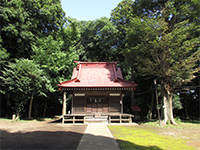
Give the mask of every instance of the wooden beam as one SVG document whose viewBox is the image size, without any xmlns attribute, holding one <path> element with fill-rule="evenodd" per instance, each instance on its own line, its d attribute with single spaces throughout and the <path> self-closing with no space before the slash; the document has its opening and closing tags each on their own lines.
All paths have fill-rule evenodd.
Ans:
<svg viewBox="0 0 200 150">
<path fill-rule="evenodd" d="M 62 115 L 66 115 L 66 92 L 63 92 L 63 104 Z"/>
</svg>

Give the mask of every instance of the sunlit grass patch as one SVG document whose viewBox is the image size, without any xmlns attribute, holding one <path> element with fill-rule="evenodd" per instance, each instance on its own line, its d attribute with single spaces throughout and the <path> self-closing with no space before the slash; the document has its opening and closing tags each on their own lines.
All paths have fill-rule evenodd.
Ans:
<svg viewBox="0 0 200 150">
<path fill-rule="evenodd" d="M 165 128 L 180 129 L 200 129 L 200 122 L 197 120 L 193 120 L 193 122 L 191 121 L 186 121 L 188 122 L 184 121 L 181 121 L 177 122 L 176 120 L 177 125 L 168 124 L 165 126 L 160 128 Z M 150 122 L 142 123 L 142 124 L 158 127 L 160 127 L 158 121 L 154 121 L 156 122 Z M 196 123 L 193 123 L 194 121 Z"/>
<path fill-rule="evenodd" d="M 171 137 L 173 136 L 168 136 L 160 135 L 150 131 L 147 129 L 142 129 L 138 127 L 122 126 L 108 126 L 110 130 L 115 138 L 119 145 L 122 150 L 127 150 L 132 149 L 130 150 L 139 149 L 149 149 L 156 150 L 154 149 L 173 150 L 193 150 L 196 149 L 192 147 L 187 145 L 185 141 L 179 138 Z"/>
</svg>

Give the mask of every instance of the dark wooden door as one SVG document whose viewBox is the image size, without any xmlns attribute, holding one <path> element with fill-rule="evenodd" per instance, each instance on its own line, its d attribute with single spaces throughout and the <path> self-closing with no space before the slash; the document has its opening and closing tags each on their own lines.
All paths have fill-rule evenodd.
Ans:
<svg viewBox="0 0 200 150">
<path fill-rule="evenodd" d="M 87 101 L 86 108 L 87 106 L 86 111 L 88 113 L 108 113 L 108 100 L 106 96 L 89 96 L 87 97 Z"/>
</svg>

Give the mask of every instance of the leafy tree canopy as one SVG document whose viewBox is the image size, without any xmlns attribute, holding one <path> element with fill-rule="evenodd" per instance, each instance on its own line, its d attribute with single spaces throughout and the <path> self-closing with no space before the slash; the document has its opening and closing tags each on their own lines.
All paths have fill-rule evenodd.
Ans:
<svg viewBox="0 0 200 150">
<path fill-rule="evenodd" d="M 48 76 L 51 82 L 52 86 L 56 89 L 57 89 L 57 84 L 62 81 L 65 80 L 70 77 L 72 70 L 73 65 L 71 65 L 75 63 L 73 61 L 78 59 L 76 52 L 69 51 L 69 50 L 64 51 L 60 50 L 62 49 L 63 41 L 58 39 L 55 41 L 52 36 L 48 36 L 48 37 L 40 39 L 37 39 L 36 44 L 34 45 L 32 45 L 32 47 L 34 54 L 31 58 L 38 64 L 40 64 L 41 69 L 45 72 L 46 76 Z"/>
<path fill-rule="evenodd" d="M 115 36 L 117 33 L 117 31 L 114 25 L 110 22 L 108 18 L 103 18 L 93 21 L 83 22 L 83 27 L 84 27 L 81 32 L 81 39 L 80 44 L 81 44 L 79 48 L 83 49 L 83 50 L 85 53 L 80 56 L 81 61 L 82 60 L 93 61 L 113 61 L 117 56 L 116 45 L 115 40 Z"/>
<path fill-rule="evenodd" d="M 200 42 L 199 29 L 200 29 L 199 16 L 196 12 L 200 9 L 196 7 L 197 1 L 181 1 L 177 0 L 157 1 L 146 1 L 136 0 L 135 2 L 128 0 L 124 0 L 113 10 L 111 20 L 121 29 L 121 33 L 124 38 L 125 47 L 123 53 L 126 59 L 136 72 L 142 76 L 149 76 L 158 78 L 161 84 L 162 94 L 164 99 L 165 111 L 165 123 L 168 119 L 174 123 L 172 112 L 172 99 L 173 87 L 176 85 L 181 85 L 190 81 L 195 78 L 195 74 L 200 71 L 199 63 L 200 59 L 200 50 L 199 46 Z"/>
<path fill-rule="evenodd" d="M 41 67 L 32 60 L 24 59 L 20 59 L 15 61 L 15 63 L 9 63 L 3 72 L 1 77 L 0 78 L 1 79 L 3 84 L 2 86 L 4 86 L 7 94 L 7 98 L 11 100 L 14 104 L 14 111 L 15 109 L 18 114 L 22 111 L 23 111 L 24 107 L 30 98 L 37 95 L 40 96 L 48 96 L 45 94 L 49 91 L 52 91 L 53 89 L 48 78 L 46 77 L 44 71 L 40 68 Z"/>
<path fill-rule="evenodd" d="M 14 0 L 10 1 L 6 0 L 2 0 L 0 5 L 1 31 L 0 31 L 2 39 L 2 46 L 10 53 L 12 58 L 19 58 L 24 57 L 28 58 L 32 54 L 31 45 L 37 37 L 42 37 L 50 35 L 54 35 L 63 25 L 64 13 L 60 4 L 60 0 Z"/>
</svg>

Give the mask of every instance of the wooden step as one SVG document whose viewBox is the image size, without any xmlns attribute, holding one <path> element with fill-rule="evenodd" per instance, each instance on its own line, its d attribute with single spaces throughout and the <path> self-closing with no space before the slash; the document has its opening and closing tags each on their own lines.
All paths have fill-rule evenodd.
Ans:
<svg viewBox="0 0 200 150">
<path fill-rule="evenodd" d="M 92 123 L 108 123 L 108 119 L 104 118 L 92 118 L 88 119 L 85 119 L 85 123 L 87 124 Z"/>
</svg>

